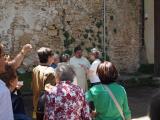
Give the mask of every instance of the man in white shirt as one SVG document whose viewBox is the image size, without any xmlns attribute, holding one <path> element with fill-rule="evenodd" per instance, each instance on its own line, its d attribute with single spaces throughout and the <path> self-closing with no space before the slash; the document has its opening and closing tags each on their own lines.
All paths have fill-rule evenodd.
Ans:
<svg viewBox="0 0 160 120">
<path fill-rule="evenodd" d="M 0 77 L 0 120 L 14 120 L 13 115 L 12 105 L 10 92 L 8 88 L 7 88 L 5 84 L 1 79 Z M 3 46 L 0 42 L 0 74 L 5 72 L 5 66 L 6 64 L 10 65 L 15 69 L 17 69 L 20 65 L 23 60 L 25 55 L 32 49 L 32 46 L 29 44 L 24 45 L 20 53 L 11 61 L 6 61 L 5 56 L 3 49 Z"/>
<path fill-rule="evenodd" d="M 96 48 L 92 48 L 94 49 L 91 49 L 90 58 L 91 61 L 93 61 L 90 68 L 89 67 L 89 72 L 88 70 L 87 75 L 91 83 L 91 86 L 95 85 L 100 83 L 100 80 L 96 73 L 98 65 L 102 62 L 101 61 L 99 58 L 100 58 L 100 50 L 99 52 Z"/>
<path fill-rule="evenodd" d="M 77 85 L 78 85 L 85 91 L 86 91 L 88 87 L 87 82 L 86 70 L 89 69 L 90 65 L 90 63 L 86 58 L 82 56 L 82 50 L 80 46 L 76 46 L 78 47 L 75 47 L 74 52 L 74 56 L 70 59 L 69 63 L 74 66 L 74 69 L 76 73 L 77 81 Z"/>
</svg>

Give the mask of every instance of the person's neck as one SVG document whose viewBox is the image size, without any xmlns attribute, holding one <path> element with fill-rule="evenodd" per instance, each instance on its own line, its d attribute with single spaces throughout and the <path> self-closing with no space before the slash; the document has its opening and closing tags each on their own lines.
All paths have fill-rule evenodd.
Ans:
<svg viewBox="0 0 160 120">
<path fill-rule="evenodd" d="M 75 58 L 80 59 L 82 58 L 82 56 L 78 57 L 80 56 L 75 56 Z"/>
<path fill-rule="evenodd" d="M 40 65 L 45 66 L 50 66 L 50 64 L 48 63 L 40 63 Z"/>
<path fill-rule="evenodd" d="M 12 87 L 9 87 L 9 90 L 12 92 L 16 89 Z"/>
</svg>

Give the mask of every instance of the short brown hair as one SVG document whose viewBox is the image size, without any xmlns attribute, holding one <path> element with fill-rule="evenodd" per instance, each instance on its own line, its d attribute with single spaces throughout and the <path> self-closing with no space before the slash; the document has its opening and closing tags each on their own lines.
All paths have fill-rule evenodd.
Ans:
<svg viewBox="0 0 160 120">
<path fill-rule="evenodd" d="M 118 76 L 118 72 L 116 68 L 111 62 L 105 61 L 101 63 L 100 63 L 97 68 L 97 73 L 99 77 L 99 79 L 100 79 L 102 84 L 109 84 L 115 82 L 116 82 Z"/>
<path fill-rule="evenodd" d="M 53 51 L 49 48 L 45 47 L 41 47 L 41 48 L 37 50 L 37 52 L 39 59 L 40 63 L 47 63 L 48 61 L 48 59 L 49 57 L 54 55 Z"/>
</svg>

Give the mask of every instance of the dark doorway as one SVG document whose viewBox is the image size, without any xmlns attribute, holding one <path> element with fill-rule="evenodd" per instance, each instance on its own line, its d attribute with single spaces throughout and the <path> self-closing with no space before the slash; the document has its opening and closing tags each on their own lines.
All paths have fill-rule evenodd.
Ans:
<svg viewBox="0 0 160 120">
<path fill-rule="evenodd" d="M 154 17 L 155 15 L 154 20 L 155 24 L 154 22 L 155 28 L 154 26 L 155 31 L 155 35 L 154 48 L 154 70 L 155 76 L 160 77 L 160 12 L 159 14 L 160 8 L 160 0 L 154 0 L 154 15 L 155 13 Z"/>
</svg>

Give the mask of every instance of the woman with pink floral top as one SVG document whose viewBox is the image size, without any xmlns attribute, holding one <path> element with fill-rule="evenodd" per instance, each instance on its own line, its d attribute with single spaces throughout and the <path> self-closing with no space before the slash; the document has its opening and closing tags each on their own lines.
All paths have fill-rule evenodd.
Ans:
<svg viewBox="0 0 160 120">
<path fill-rule="evenodd" d="M 66 64 L 62 63 L 64 64 L 59 64 L 57 68 L 56 69 L 56 73 L 55 78 L 56 76 L 57 85 L 55 86 L 48 86 L 48 89 L 46 93 L 46 104 L 44 120 L 91 120 L 90 114 L 89 111 L 89 107 L 85 99 L 83 90 L 78 86 L 73 84 L 72 83 L 73 80 L 75 76 L 75 73 L 71 65 Z"/>
</svg>

